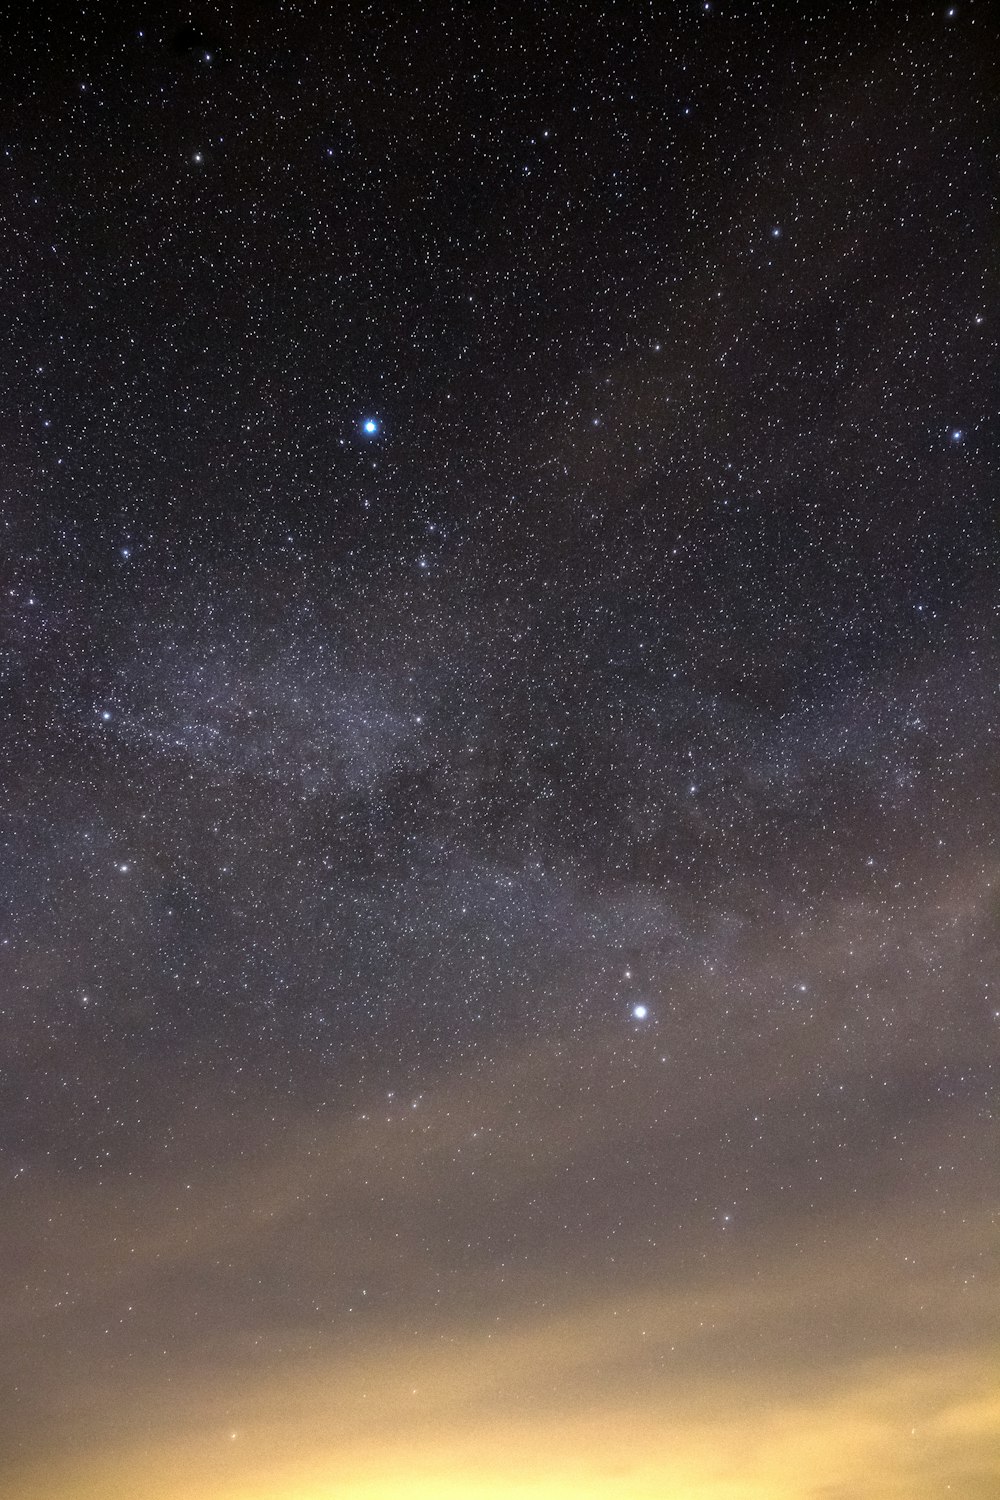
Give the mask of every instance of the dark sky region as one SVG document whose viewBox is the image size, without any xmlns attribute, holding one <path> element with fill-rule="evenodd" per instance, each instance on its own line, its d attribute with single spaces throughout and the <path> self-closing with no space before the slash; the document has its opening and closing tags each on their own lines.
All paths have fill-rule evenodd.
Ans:
<svg viewBox="0 0 1000 1500">
<path fill-rule="evenodd" d="M 0 852 L 0 1500 L 992 1500 L 1000 1491 L 997 1057 L 1000 1053 L 1000 643 L 997 632 L 997 10 L 986 4 L 301 4 L 9 6 L 2 30 Z"/>
</svg>

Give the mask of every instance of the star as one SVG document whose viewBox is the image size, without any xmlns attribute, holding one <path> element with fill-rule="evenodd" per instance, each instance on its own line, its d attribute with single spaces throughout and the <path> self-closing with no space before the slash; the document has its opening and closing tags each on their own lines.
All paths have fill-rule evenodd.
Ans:
<svg viewBox="0 0 1000 1500">
<path fill-rule="evenodd" d="M 366 435 L 373 436 L 377 434 L 379 430 L 379 424 L 377 420 L 373 418 L 369 418 L 364 420 L 362 425 L 362 429 Z"/>
<path fill-rule="evenodd" d="M 632 1014 L 635 1019 L 640 1021 L 645 1020 L 648 1016 L 648 1008 L 645 1004 L 637 1003 L 632 1008 Z"/>
</svg>

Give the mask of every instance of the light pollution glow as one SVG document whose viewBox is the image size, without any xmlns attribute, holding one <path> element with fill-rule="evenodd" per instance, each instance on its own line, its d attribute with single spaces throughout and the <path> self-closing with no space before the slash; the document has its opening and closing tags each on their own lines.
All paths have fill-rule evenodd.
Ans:
<svg viewBox="0 0 1000 1500">
<path fill-rule="evenodd" d="M 947 1158 L 951 1175 L 974 1182 L 977 1121 L 954 1116 L 913 1142 L 895 1178 L 874 1196 L 864 1182 L 847 1192 L 837 1214 L 817 1218 L 801 1208 L 735 1233 L 700 1233 L 682 1270 L 673 1253 L 622 1240 L 620 1269 L 563 1254 L 564 1272 L 542 1250 L 500 1270 L 476 1267 L 453 1277 L 453 1295 L 428 1308 L 419 1291 L 438 1257 L 423 1245 L 420 1198 L 428 1192 L 445 1220 L 460 1210 L 447 1168 L 474 1121 L 487 1133 L 499 1126 L 516 1079 L 534 1103 L 548 1156 L 516 1147 L 473 1211 L 492 1201 L 507 1170 L 528 1196 L 567 1168 L 601 1127 L 599 1112 L 587 1121 L 582 1056 L 561 1049 L 543 1065 L 556 1086 L 548 1096 L 538 1085 L 539 1059 L 515 1057 L 473 1101 L 457 1082 L 445 1083 L 418 1126 L 414 1112 L 312 1126 L 289 1120 L 280 1153 L 257 1147 L 241 1172 L 187 1172 L 118 1196 L 99 1217 L 61 1190 L 61 1210 L 76 1232 L 49 1253 L 54 1285 L 71 1259 L 87 1264 L 89 1311 L 80 1324 L 80 1346 L 52 1350 L 40 1301 L 9 1289 L 4 1311 L 6 1358 L 15 1350 L 41 1383 L 59 1372 L 59 1443 L 47 1446 L 31 1433 L 24 1465 L 0 1480 L 2 1500 L 396 1500 L 620 1500 L 848 1500 L 930 1500 L 947 1492 L 978 1500 L 997 1493 L 1000 1411 L 995 1314 L 1000 1297 L 995 1218 L 974 1194 L 933 1207 L 933 1164 Z M 333 1271 L 364 1290 L 369 1329 L 352 1343 L 318 1335 L 307 1319 L 229 1327 L 225 1315 L 171 1353 L 172 1378 L 158 1376 L 156 1340 L 212 1311 L 205 1288 L 246 1264 L 273 1280 L 277 1263 L 309 1285 Z M 159 1303 L 125 1363 L 100 1359 L 99 1321 L 150 1294 Z M 411 1192 L 391 1234 L 370 1235 L 361 1227 L 367 1197 L 404 1194 Z M 410 1279 L 415 1312 L 376 1313 L 377 1290 Z M 29 1203 L 25 1222 L 42 1223 L 45 1185 Z M 904 1183 L 931 1182 L 927 1201 L 914 1205 Z M 339 1204 L 334 1231 L 319 1222 L 330 1199 Z"/>
<path fill-rule="evenodd" d="M 912 1335 L 919 1306 L 935 1324 L 954 1289 L 947 1269 L 964 1248 L 943 1240 L 935 1249 L 926 1278 L 897 1298 L 890 1248 L 880 1264 L 852 1262 L 845 1245 L 821 1255 L 806 1247 L 797 1265 L 684 1295 L 650 1293 L 622 1317 L 619 1306 L 588 1304 L 501 1334 L 477 1330 L 415 1340 L 399 1337 L 360 1361 L 340 1362 L 313 1355 L 260 1384 L 248 1367 L 236 1382 L 243 1429 L 225 1430 L 234 1395 L 233 1377 L 203 1369 L 184 1391 L 150 1390 L 130 1420 L 147 1435 L 113 1452 L 82 1453 L 69 1465 L 46 1464 L 0 1489 L 19 1500 L 94 1500 L 110 1494 L 165 1500 L 387 1500 L 391 1497 L 544 1500 L 609 1496 L 632 1500 L 801 1500 L 808 1496 L 931 1497 L 952 1489 L 965 1497 L 995 1494 L 1000 1404 L 996 1358 L 985 1336 L 953 1354 L 930 1354 Z M 807 1329 L 826 1348 L 846 1330 L 858 1338 L 876 1309 L 881 1331 L 870 1350 L 818 1375 L 807 1361 L 726 1371 L 704 1354 L 714 1344 L 766 1328 L 764 1345 L 775 1359 Z M 997 1306 L 997 1281 L 984 1281 L 964 1293 L 960 1320 L 966 1333 L 987 1329 Z M 660 1374 L 642 1370 L 644 1347 L 660 1349 L 668 1339 L 677 1357 Z M 887 1347 L 905 1327 L 911 1347 Z"/>
</svg>

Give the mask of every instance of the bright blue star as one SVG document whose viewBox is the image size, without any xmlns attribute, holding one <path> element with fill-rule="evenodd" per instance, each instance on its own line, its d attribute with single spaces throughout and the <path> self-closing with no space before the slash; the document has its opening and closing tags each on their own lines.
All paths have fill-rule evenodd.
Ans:
<svg viewBox="0 0 1000 1500">
<path fill-rule="evenodd" d="M 632 1006 L 632 1014 L 635 1019 L 641 1021 L 647 1018 L 648 1014 L 648 1009 L 646 1005 L 640 1003 Z"/>
<path fill-rule="evenodd" d="M 373 436 L 379 431 L 379 425 L 376 419 L 370 418 L 363 421 L 363 430 L 366 435 Z"/>
</svg>

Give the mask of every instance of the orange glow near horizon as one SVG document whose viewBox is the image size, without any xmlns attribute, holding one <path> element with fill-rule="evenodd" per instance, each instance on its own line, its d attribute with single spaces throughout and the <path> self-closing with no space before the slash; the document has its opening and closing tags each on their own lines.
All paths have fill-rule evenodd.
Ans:
<svg viewBox="0 0 1000 1500">
<path fill-rule="evenodd" d="M 0 1480 L 3 1500 L 183 1500 L 538 1500 L 806 1500 L 815 1496 L 865 1495 L 866 1500 L 930 1500 L 947 1489 L 985 1500 L 999 1474 L 1000 1367 L 987 1333 L 998 1296 L 995 1275 L 956 1276 L 956 1269 L 980 1257 L 990 1225 L 970 1218 L 924 1242 L 922 1273 L 904 1283 L 893 1274 L 899 1250 L 915 1227 L 900 1220 L 874 1251 L 852 1248 L 852 1234 L 808 1239 L 765 1267 L 749 1258 L 679 1287 L 597 1293 L 553 1307 L 486 1325 L 443 1322 L 435 1329 L 390 1328 L 350 1355 L 290 1344 L 280 1366 L 258 1371 L 248 1350 L 234 1368 L 214 1368 L 207 1350 L 181 1390 L 146 1373 L 130 1396 L 127 1440 L 82 1440 L 73 1452 Z M 921 1320 L 939 1329 L 943 1311 L 954 1332 L 950 1350 L 923 1347 Z"/>
<path fill-rule="evenodd" d="M 67 1468 L 45 1466 L 2 1491 L 29 1500 L 93 1500 L 110 1494 L 170 1500 L 389 1500 L 406 1495 L 418 1500 L 598 1500 L 650 1500 L 667 1495 L 683 1500 L 795 1500 L 825 1492 L 917 1499 L 939 1494 L 952 1476 L 967 1473 L 972 1483 L 961 1494 L 987 1496 L 989 1477 L 997 1478 L 996 1440 L 1000 1419 L 996 1361 L 983 1357 L 902 1370 L 882 1365 L 854 1373 L 853 1382 L 823 1395 L 775 1401 L 735 1383 L 702 1390 L 700 1398 L 652 1410 L 649 1400 L 631 1412 L 602 1409 L 519 1420 L 454 1413 L 442 1421 L 405 1419 L 397 1405 L 386 1403 L 384 1432 L 342 1444 L 314 1435 L 312 1453 L 303 1450 L 317 1417 L 304 1425 L 288 1414 L 250 1439 L 239 1432 L 160 1441 L 128 1453 L 84 1459 Z M 270 1397 L 278 1411 L 287 1403 L 281 1392 Z"/>
</svg>

